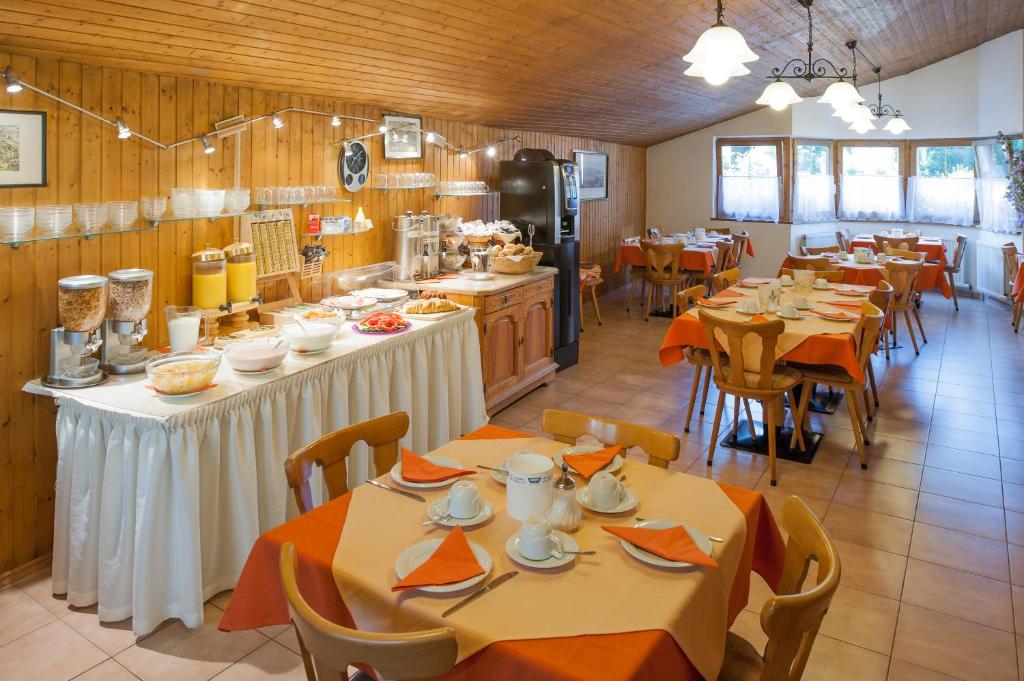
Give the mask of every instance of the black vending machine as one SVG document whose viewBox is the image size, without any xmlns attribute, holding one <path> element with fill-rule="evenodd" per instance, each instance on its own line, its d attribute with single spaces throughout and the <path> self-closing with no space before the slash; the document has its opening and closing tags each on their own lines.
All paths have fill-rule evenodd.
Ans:
<svg viewBox="0 0 1024 681">
<path fill-rule="evenodd" d="M 543 253 L 540 264 L 557 268 L 554 301 L 554 358 L 560 370 L 576 364 L 579 357 L 580 308 L 579 289 L 579 210 L 577 171 L 574 162 L 557 159 L 548 150 L 520 149 L 511 160 L 500 162 L 500 218 L 516 225 L 522 233 L 524 244 L 529 242 L 530 225 L 534 226 L 533 247 Z"/>
</svg>

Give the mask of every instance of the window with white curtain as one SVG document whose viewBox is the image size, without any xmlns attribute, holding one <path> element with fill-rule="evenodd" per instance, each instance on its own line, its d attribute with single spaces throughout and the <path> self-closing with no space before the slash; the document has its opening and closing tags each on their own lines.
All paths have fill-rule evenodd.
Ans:
<svg viewBox="0 0 1024 681">
<path fill-rule="evenodd" d="M 846 220 L 873 220 L 894 221 L 903 219 L 903 188 L 900 167 L 900 149 L 896 146 L 856 146 L 842 146 L 841 163 L 840 203 L 839 210 L 840 218 Z"/>
<path fill-rule="evenodd" d="M 779 221 L 781 185 L 779 174 L 779 155 L 778 144 L 774 141 L 762 144 L 752 143 L 732 143 L 725 141 L 719 144 L 720 171 L 718 193 L 718 217 L 725 219 L 744 220 Z"/>
<path fill-rule="evenodd" d="M 918 146 L 914 155 L 915 171 L 908 184 L 907 216 L 909 221 L 968 226 L 975 223 L 975 161 L 973 148 L 968 145 L 952 146 Z"/>
<path fill-rule="evenodd" d="M 792 212 L 794 222 L 823 222 L 832 221 L 836 218 L 835 203 L 835 184 L 831 169 L 831 146 L 827 144 L 806 144 L 798 143 L 796 147 L 795 160 L 795 175 Z"/>
<path fill-rule="evenodd" d="M 974 149 L 976 161 L 976 175 L 975 187 L 980 228 L 991 232 L 1014 234 L 1018 233 L 1016 212 L 1006 195 L 1008 184 L 1008 160 L 1005 148 L 997 141 L 976 142 Z M 1015 150 L 1021 150 L 1023 145 L 1021 140 L 1013 140 Z"/>
</svg>

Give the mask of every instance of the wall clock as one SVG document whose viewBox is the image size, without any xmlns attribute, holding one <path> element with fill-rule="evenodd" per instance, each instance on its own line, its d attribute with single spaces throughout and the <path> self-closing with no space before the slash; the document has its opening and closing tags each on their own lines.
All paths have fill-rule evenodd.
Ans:
<svg viewBox="0 0 1024 681">
<path fill-rule="evenodd" d="M 367 149 L 363 143 L 359 141 L 348 142 L 347 149 L 340 154 L 338 170 L 341 182 L 348 192 L 358 192 L 368 180 L 370 163 Z"/>
</svg>

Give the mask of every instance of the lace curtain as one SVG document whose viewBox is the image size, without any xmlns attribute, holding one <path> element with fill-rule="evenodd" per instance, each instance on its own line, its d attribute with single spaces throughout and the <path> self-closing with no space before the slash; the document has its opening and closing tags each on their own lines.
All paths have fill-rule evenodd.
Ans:
<svg viewBox="0 0 1024 681">
<path fill-rule="evenodd" d="M 925 222 L 965 226 L 974 224 L 974 214 L 975 182 L 973 178 L 937 177 L 928 177 L 914 176 L 909 179 L 908 190 L 908 220 L 912 222 Z"/>
<path fill-rule="evenodd" d="M 835 188 L 834 177 L 830 175 L 798 175 L 795 183 L 793 201 L 793 222 L 822 222 L 833 221 L 836 217 L 834 200 Z"/>
<path fill-rule="evenodd" d="M 888 221 L 903 220 L 903 199 L 902 180 L 898 175 L 892 176 L 844 175 L 841 180 L 840 193 L 840 218 L 850 220 L 879 220 Z"/>
<path fill-rule="evenodd" d="M 780 213 L 780 187 L 779 178 L 774 176 L 721 176 L 719 188 L 721 217 L 739 220 L 760 220 L 778 222 Z"/>
<path fill-rule="evenodd" d="M 975 181 L 976 187 L 976 192 L 980 222 L 979 227 L 984 230 L 1000 233 L 1016 234 L 1020 231 L 1017 226 L 1015 210 L 1006 195 L 1009 180 L 1002 178 L 1000 179 L 979 179 Z"/>
</svg>

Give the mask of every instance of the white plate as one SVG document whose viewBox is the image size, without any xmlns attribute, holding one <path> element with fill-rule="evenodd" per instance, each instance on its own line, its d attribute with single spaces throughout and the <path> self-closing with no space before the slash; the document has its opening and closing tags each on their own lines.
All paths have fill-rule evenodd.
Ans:
<svg viewBox="0 0 1024 681">
<path fill-rule="evenodd" d="M 794 308 L 798 310 L 804 310 L 804 311 L 813 309 L 812 308 L 812 304 L 808 300 L 808 304 L 803 306 L 797 306 L 794 302 Z"/>
<path fill-rule="evenodd" d="M 420 566 L 435 552 L 442 542 L 442 539 L 432 539 L 417 543 L 403 551 L 396 560 L 395 571 L 399 580 L 403 579 Z M 485 570 L 482 574 L 456 583 L 440 586 L 428 586 L 418 587 L 417 590 L 430 593 L 449 593 L 463 590 L 482 582 L 491 572 L 493 565 L 492 559 L 487 551 L 479 545 L 473 542 L 468 543 L 480 566 Z"/>
<path fill-rule="evenodd" d="M 477 515 L 471 518 L 452 518 L 442 521 L 436 520 L 442 517 L 447 513 L 449 501 L 447 497 L 443 497 L 430 503 L 427 508 L 427 517 L 432 520 L 437 524 L 449 527 L 461 526 L 462 527 L 472 527 L 484 523 L 493 516 L 493 507 L 485 500 L 481 499 L 481 506 Z"/>
<path fill-rule="evenodd" d="M 613 514 L 622 513 L 635 509 L 638 505 L 639 499 L 636 493 L 630 488 L 624 488 L 624 493 L 623 498 L 617 506 L 610 508 L 600 508 L 594 505 L 590 497 L 589 485 L 577 490 L 576 495 L 576 499 L 584 508 L 597 513 Z"/>
<path fill-rule="evenodd" d="M 356 310 L 363 309 L 375 305 L 379 302 L 377 298 L 364 296 L 335 296 L 322 299 L 321 304 L 334 308 L 345 310 Z"/>
<path fill-rule="evenodd" d="M 241 370 L 236 368 L 232 368 L 237 374 L 247 376 L 259 376 L 267 374 L 272 372 L 278 369 L 282 365 L 278 364 L 277 366 L 265 369 L 257 370 Z"/>
<path fill-rule="evenodd" d="M 675 521 L 661 520 L 649 520 L 635 523 L 633 527 L 653 529 L 667 529 L 678 526 L 683 526 L 700 549 L 708 556 L 712 556 L 712 545 L 707 536 L 689 525 Z M 634 545 L 620 538 L 620 543 L 626 552 L 642 562 L 659 567 L 692 567 L 692 563 L 667 560 Z"/>
<path fill-rule="evenodd" d="M 289 350 L 299 356 L 312 356 L 320 354 L 326 351 L 330 346 L 318 350 L 308 351 L 304 351 L 293 347 Z"/>
<path fill-rule="evenodd" d="M 780 318 L 790 320 L 797 320 L 802 319 L 804 315 L 798 313 L 792 316 L 785 315 L 780 312 L 777 316 Z"/>
<path fill-rule="evenodd" d="M 867 292 L 861 292 L 853 290 L 836 289 L 835 292 L 838 295 L 846 296 L 851 297 L 865 297 L 868 295 Z"/>
<path fill-rule="evenodd" d="M 200 390 L 188 393 L 180 394 L 169 394 L 154 390 L 155 395 L 162 399 L 175 400 L 184 399 L 196 396 L 210 391 L 213 388 L 207 388 L 209 389 Z"/>
<path fill-rule="evenodd" d="M 507 477 L 507 473 L 503 473 L 493 470 L 486 471 L 490 474 L 491 478 L 500 484 L 505 486 Z M 499 468 L 506 469 L 506 462 L 505 461 L 493 468 Z"/>
<path fill-rule="evenodd" d="M 369 288 L 350 292 L 354 295 L 365 297 L 375 298 L 381 301 L 393 301 L 408 297 L 408 292 L 404 290 L 398 289 Z"/>
<path fill-rule="evenodd" d="M 815 310 L 812 310 L 812 314 L 813 313 L 820 318 L 829 321 L 844 323 L 855 322 L 859 321 L 859 317 L 845 318 L 835 318 L 827 317 L 819 313 Z M 841 311 L 839 312 L 845 313 L 845 311 Z"/>
<path fill-rule="evenodd" d="M 751 312 L 742 310 L 737 308 L 736 312 L 743 315 L 752 316 L 759 314 L 765 314 L 765 310 L 761 309 L 757 311 Z"/>
<path fill-rule="evenodd" d="M 390 472 L 390 476 L 393 481 L 405 487 L 416 489 L 440 489 L 451 485 L 463 476 L 456 476 L 437 482 L 421 483 L 406 481 L 401 477 L 401 462 L 399 461 L 393 467 Z M 462 469 L 461 463 L 453 459 L 447 457 L 432 455 L 428 455 L 423 457 L 435 465 Z"/>
<path fill-rule="evenodd" d="M 553 555 L 543 560 L 532 560 L 525 557 L 519 552 L 519 537 L 517 533 L 509 537 L 505 545 L 505 549 L 508 556 L 521 565 L 532 568 L 549 569 L 561 567 L 570 563 L 576 558 L 574 554 L 562 554 L 559 559 Z M 580 551 L 578 543 L 569 535 L 561 531 L 553 530 L 553 540 L 557 551 L 565 550 L 574 551 Z"/>
<path fill-rule="evenodd" d="M 599 445 L 575 445 L 567 448 L 553 457 L 556 468 L 560 471 L 562 467 L 563 461 L 562 454 L 577 455 L 595 452 L 605 448 Z M 624 460 L 621 454 L 616 454 L 608 464 L 599 470 L 613 473 L 622 468 Z M 579 474 L 570 464 L 569 468 L 570 472 Z"/>
</svg>

